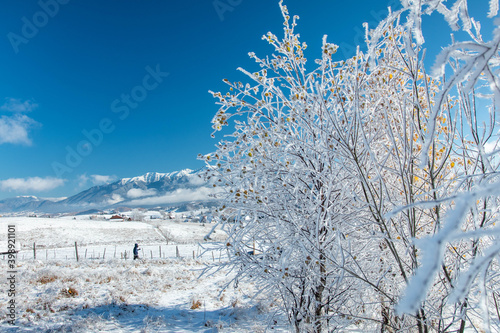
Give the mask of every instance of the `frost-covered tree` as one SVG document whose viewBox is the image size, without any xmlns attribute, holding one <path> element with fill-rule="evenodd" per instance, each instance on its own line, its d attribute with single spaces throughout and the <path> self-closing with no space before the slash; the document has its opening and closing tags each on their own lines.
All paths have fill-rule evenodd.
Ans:
<svg viewBox="0 0 500 333">
<path fill-rule="evenodd" d="M 286 7 L 280 4 L 285 21 L 283 40 L 269 32 L 264 38 L 276 49 L 272 57 L 260 58 L 250 53 L 261 69 L 254 73 L 239 69 L 250 78 L 250 83 L 230 82 L 228 94 L 213 93 L 221 106 L 212 122 L 216 131 L 227 125 L 234 126 L 234 131 L 218 144 L 217 151 L 203 157 L 210 166 L 209 176 L 225 191 L 224 204 L 214 214 L 229 234 L 226 246 L 230 260 L 226 265 L 236 269 L 236 279 L 252 278 L 266 291 L 280 294 L 282 307 L 297 331 L 332 331 L 354 325 L 368 329 L 378 327 L 383 331 L 447 331 L 478 327 L 477 310 L 482 305 L 487 321 L 498 308 L 495 270 L 498 266 L 494 234 L 490 232 L 496 221 L 498 194 L 497 188 L 498 155 L 490 149 L 497 138 L 495 114 L 498 103 L 498 32 L 491 42 L 482 42 L 478 23 L 467 16 L 467 1 L 459 0 L 449 10 L 441 0 L 426 1 L 402 1 L 402 9 L 392 13 L 373 30 L 367 30 L 367 52 L 342 61 L 331 59 L 338 47 L 324 38 L 320 58 L 311 72 L 307 70 L 303 51 L 307 46 L 294 31 L 297 17 L 291 20 Z M 444 50 L 437 63 L 438 75 L 427 75 L 420 16 L 436 10 L 443 14 L 450 24 L 457 24 L 459 18 L 473 41 L 454 44 Z M 491 100 L 489 125 L 479 125 L 477 97 Z M 483 272 L 483 282 L 474 293 L 470 287 L 478 272 Z M 498 2 L 491 1 L 491 15 L 495 14 Z M 404 293 L 403 301 L 396 312 L 396 306 Z M 457 281 L 465 270 L 467 278 Z M 462 290 L 455 297 L 452 290 Z"/>
<path fill-rule="evenodd" d="M 229 94 L 212 93 L 219 99 L 221 107 L 213 121 L 216 131 L 231 121 L 235 123 L 235 130 L 228 140 L 221 141 L 216 152 L 205 157 L 207 161 L 214 161 L 210 172 L 227 191 L 226 203 L 215 215 L 222 219 L 233 222 L 225 225 L 229 233 L 227 245 L 231 258 L 230 264 L 238 267 L 237 279 L 247 277 L 255 279 L 262 288 L 278 292 L 282 299 L 281 304 L 298 332 L 306 330 L 317 331 L 345 327 L 353 319 L 348 315 L 357 307 L 361 308 L 362 289 L 349 281 L 341 267 L 354 260 L 348 248 L 362 246 L 362 239 L 352 239 L 349 235 L 361 223 L 358 207 L 354 204 L 356 188 L 350 188 L 354 184 L 349 173 L 335 154 L 336 141 L 331 138 L 337 130 L 324 120 L 331 115 L 320 96 L 331 87 L 331 83 L 318 79 L 319 72 L 306 72 L 303 50 L 308 46 L 300 42 L 294 31 L 297 17 L 290 20 L 286 7 L 281 6 L 285 22 L 283 41 L 270 33 L 265 38 L 279 54 L 270 59 L 261 59 L 251 54 L 262 69 L 254 74 L 241 70 L 252 79 L 253 84 L 229 83 Z M 321 63 L 327 63 L 337 46 L 325 43 Z"/>
<path fill-rule="evenodd" d="M 406 290 L 406 294 L 398 307 L 401 312 L 414 312 L 418 303 L 428 301 L 432 294 L 432 289 L 445 275 L 451 292 L 443 302 L 440 325 L 446 317 L 452 319 L 451 327 L 458 323 L 458 330 L 463 331 L 467 328 L 500 331 L 498 299 L 498 257 L 500 253 L 497 243 L 497 227 L 500 186 L 498 178 L 499 165 L 498 134 L 498 108 L 500 104 L 499 56 L 500 34 L 498 18 L 493 23 L 495 27 L 490 41 L 482 40 L 481 25 L 468 14 L 467 1 L 457 1 L 448 9 L 443 1 L 423 1 L 419 3 L 409 1 L 404 4 L 409 17 L 407 25 L 414 31 L 418 43 L 424 43 L 421 31 L 421 16 L 437 11 L 442 14 L 451 27 L 457 30 L 461 27 L 470 38 L 463 41 L 452 40 L 451 44 L 443 49 L 436 61 L 433 75 L 443 82 L 433 103 L 423 140 L 425 154 L 421 156 L 420 168 L 432 162 L 432 148 L 440 138 L 435 128 L 440 124 L 439 110 L 446 106 L 453 94 L 457 102 L 452 115 L 455 126 L 451 128 L 453 139 L 450 155 L 454 157 L 448 165 L 452 174 L 446 183 L 455 191 L 419 204 L 420 207 L 434 205 L 436 210 L 449 205 L 448 212 L 437 217 L 438 227 L 433 236 L 416 244 L 425 251 L 420 267 Z M 488 18 L 494 18 L 498 13 L 498 0 L 490 0 Z M 449 330 L 449 326 L 437 326 L 441 330 Z M 438 187 L 433 193 L 443 190 Z"/>
</svg>

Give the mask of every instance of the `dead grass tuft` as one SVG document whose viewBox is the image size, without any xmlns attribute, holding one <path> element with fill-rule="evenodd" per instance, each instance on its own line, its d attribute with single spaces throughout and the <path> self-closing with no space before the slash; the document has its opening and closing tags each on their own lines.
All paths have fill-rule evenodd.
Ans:
<svg viewBox="0 0 500 333">
<path fill-rule="evenodd" d="M 202 304 L 201 301 L 197 300 L 198 301 L 194 301 L 193 299 L 191 308 L 192 310 L 200 308 Z"/>
<path fill-rule="evenodd" d="M 47 284 L 56 280 L 57 280 L 57 276 L 53 275 L 44 275 L 37 279 L 37 282 L 41 284 Z"/>
<path fill-rule="evenodd" d="M 76 282 L 76 281 L 75 279 L 71 277 L 68 277 L 61 280 L 63 282 Z"/>
<path fill-rule="evenodd" d="M 79 295 L 78 291 L 75 289 L 71 287 L 69 288 L 63 288 L 60 293 L 65 297 L 75 297 Z"/>
<path fill-rule="evenodd" d="M 111 282 L 112 281 L 112 277 L 110 276 L 108 276 L 108 277 L 99 281 L 98 284 L 106 284 Z"/>
</svg>

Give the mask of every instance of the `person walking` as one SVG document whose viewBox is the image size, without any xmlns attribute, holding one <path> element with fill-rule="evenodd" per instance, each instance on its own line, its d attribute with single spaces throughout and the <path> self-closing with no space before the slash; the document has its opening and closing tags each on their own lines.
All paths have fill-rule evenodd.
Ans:
<svg viewBox="0 0 500 333">
<path fill-rule="evenodd" d="M 139 259 L 139 252 L 140 248 L 139 248 L 137 243 L 135 243 L 135 245 L 133 249 L 133 253 L 134 257 L 133 260 Z"/>
</svg>

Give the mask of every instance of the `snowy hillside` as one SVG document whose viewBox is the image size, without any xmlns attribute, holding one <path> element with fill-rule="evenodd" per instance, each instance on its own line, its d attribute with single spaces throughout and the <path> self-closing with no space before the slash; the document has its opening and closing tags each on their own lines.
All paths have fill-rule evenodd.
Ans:
<svg viewBox="0 0 500 333">
<path fill-rule="evenodd" d="M 78 216 L 76 220 L 72 218 L 0 218 L 0 228 L 7 230 L 7 225 L 15 225 L 18 246 L 17 263 L 16 326 L 12 327 L 6 323 L 8 293 L 0 293 L 0 332 L 72 331 L 77 332 L 259 332 L 272 327 L 278 332 L 285 331 L 284 318 L 280 318 L 280 324 L 264 319 L 276 310 L 275 300 L 262 297 L 250 298 L 256 287 L 251 283 L 241 283 L 236 287 L 227 285 L 233 274 L 223 270 L 211 275 L 199 277 L 205 265 L 215 261 L 227 260 L 225 254 L 212 249 L 217 243 L 198 244 L 213 226 L 169 221 L 153 221 L 156 223 L 91 221 L 89 216 Z M 123 259 L 126 250 L 129 254 L 135 241 L 140 243 L 140 260 Z M 4 255 L 0 257 L 0 268 L 5 272 L 9 269 Z M 0 249 L 7 249 L 6 239 L 1 238 Z M 78 243 L 79 261 L 76 260 L 74 243 Z M 32 249 L 36 241 L 36 260 Z M 219 231 L 219 242 L 225 238 Z"/>
<path fill-rule="evenodd" d="M 17 197 L 5 199 L 0 201 L 0 211 L 5 212 L 15 211 L 20 207 L 35 207 L 39 206 L 42 200 L 35 196 L 19 196 Z"/>
<path fill-rule="evenodd" d="M 54 200 L 42 199 L 32 196 L 26 196 L 6 199 L 0 201 L 0 212 L 4 213 L 17 212 L 32 212 L 49 213 L 78 212 L 93 209 L 104 209 L 116 207 L 146 207 L 150 206 L 169 207 L 182 207 L 189 203 L 205 204 L 210 205 L 215 199 L 211 196 L 217 192 L 202 179 L 202 171 L 185 170 L 169 173 L 161 173 L 151 172 L 134 178 L 124 178 L 112 183 L 93 187 L 62 200 Z"/>
</svg>

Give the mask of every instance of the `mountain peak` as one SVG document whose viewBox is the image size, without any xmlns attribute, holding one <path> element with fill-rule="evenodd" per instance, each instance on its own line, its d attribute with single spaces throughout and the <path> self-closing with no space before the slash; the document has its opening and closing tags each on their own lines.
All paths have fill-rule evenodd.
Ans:
<svg viewBox="0 0 500 333">
<path fill-rule="evenodd" d="M 183 170 L 176 172 L 176 176 L 179 177 L 186 176 L 192 174 L 194 171 L 190 169 L 183 169 Z"/>
<path fill-rule="evenodd" d="M 181 206 L 188 203 L 210 202 L 214 200 L 211 195 L 213 191 L 211 187 L 206 187 L 206 181 L 200 176 L 203 169 L 197 170 L 186 169 L 169 173 L 149 172 L 137 177 L 124 178 L 113 183 L 95 186 L 67 198 L 40 198 L 33 196 L 22 196 L 8 199 L 0 200 L 0 211 L 5 212 L 33 211 L 44 212 L 62 212 L 95 209 L 103 209 L 107 207 L 112 207 L 118 204 L 126 206 L 162 206 L 166 207 Z"/>
<path fill-rule="evenodd" d="M 129 178 L 124 178 L 120 180 L 121 184 L 125 184 L 133 182 L 143 182 L 147 184 L 160 181 L 166 178 L 179 178 L 183 177 L 188 176 L 194 172 L 190 169 L 184 169 L 184 170 L 168 173 L 149 172 L 143 175 L 135 177 Z"/>
<path fill-rule="evenodd" d="M 39 200 L 39 198 L 35 196 L 31 195 L 20 195 L 22 196 L 18 196 L 15 198 L 19 198 L 22 199 L 20 198 L 26 199 Z"/>
<path fill-rule="evenodd" d="M 121 179 L 121 183 L 124 184 L 132 182 L 139 182 L 150 183 L 158 181 L 168 176 L 170 174 L 163 173 L 153 172 L 149 172 L 143 175 L 130 178 L 125 178 Z"/>
</svg>

